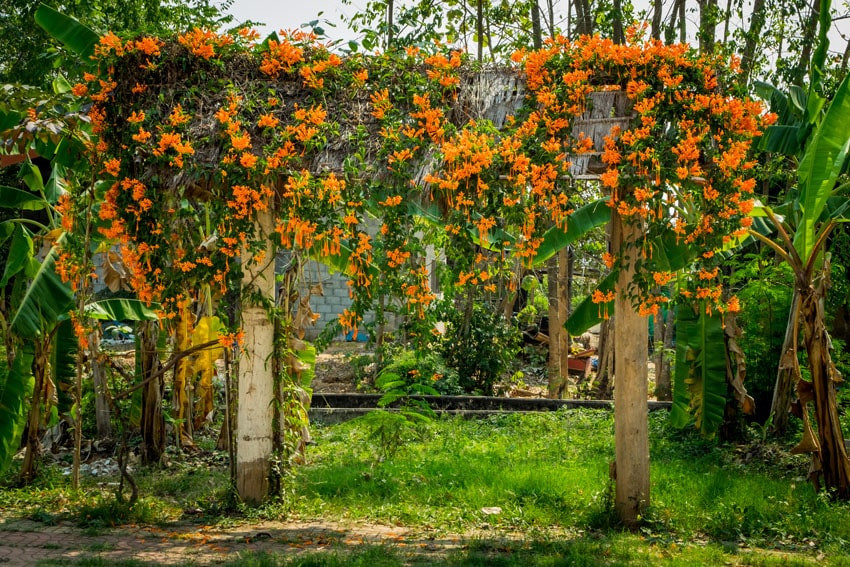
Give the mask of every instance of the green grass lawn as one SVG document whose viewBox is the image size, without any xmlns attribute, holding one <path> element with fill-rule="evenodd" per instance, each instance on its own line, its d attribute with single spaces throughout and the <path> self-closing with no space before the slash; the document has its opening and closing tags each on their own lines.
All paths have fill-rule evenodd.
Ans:
<svg viewBox="0 0 850 567">
<path fill-rule="evenodd" d="M 850 565 L 850 504 L 832 502 L 823 494 L 816 494 L 806 479 L 807 458 L 789 455 L 776 445 L 754 444 L 738 447 L 703 440 L 693 432 L 667 429 L 663 412 L 650 417 L 652 472 L 651 505 L 638 532 L 624 532 L 616 522 L 608 473 L 613 453 L 613 417 L 609 411 L 576 410 L 526 415 L 502 415 L 483 420 L 444 419 L 412 425 L 387 415 L 374 415 L 340 425 L 314 428 L 317 445 L 309 448 L 307 465 L 291 471 L 284 496 L 258 509 L 226 513 L 226 464 L 201 467 L 189 460 L 176 459 L 168 470 L 137 473 L 143 499 L 129 511 L 93 483 L 77 495 L 69 495 L 65 478 L 48 472 L 34 488 L 0 490 L 0 515 L 23 515 L 44 520 L 69 519 L 98 530 L 116 521 L 168 524 L 180 518 L 183 510 L 192 506 L 205 511 L 204 523 L 296 518 L 399 525 L 433 534 L 466 534 L 466 545 L 440 556 L 439 563 L 460 565 Z M 369 546 L 300 556 L 250 555 L 240 558 L 239 565 L 387 565 L 434 564 L 434 557 L 425 558 L 398 546 Z"/>
</svg>

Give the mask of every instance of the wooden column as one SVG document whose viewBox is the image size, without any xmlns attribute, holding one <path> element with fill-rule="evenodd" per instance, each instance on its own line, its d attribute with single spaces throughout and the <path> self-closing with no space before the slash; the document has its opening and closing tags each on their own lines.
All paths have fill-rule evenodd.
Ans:
<svg viewBox="0 0 850 567">
<path fill-rule="evenodd" d="M 616 483 L 615 506 L 621 520 L 627 527 L 635 527 L 639 517 L 649 504 L 650 489 L 648 427 L 648 392 L 647 369 L 648 347 L 648 323 L 645 317 L 640 316 L 626 295 L 634 273 L 634 257 L 638 252 L 629 244 L 639 241 L 641 232 L 637 226 L 624 225 L 620 216 L 615 210 L 612 215 L 613 232 L 612 237 L 614 251 L 619 252 L 623 262 L 617 284 L 615 304 L 616 323 L 614 327 L 615 345 L 614 355 L 615 445 L 615 471 Z"/>
<path fill-rule="evenodd" d="M 237 421 L 236 428 L 236 461 L 237 491 L 243 501 L 250 504 L 260 503 L 268 495 L 269 485 L 270 459 L 272 452 L 272 430 L 274 383 L 271 360 L 274 344 L 274 326 L 267 312 L 267 306 L 243 299 L 242 312 L 243 354 L 239 364 Z M 274 257 L 269 251 L 262 263 L 257 264 L 249 253 L 243 253 L 242 262 L 244 274 L 243 283 L 243 298 L 258 294 L 271 305 L 274 300 L 275 284 Z M 272 233 L 273 219 L 271 211 L 259 211 L 257 222 L 258 233 L 267 237 Z M 270 242 L 266 250 L 273 249 Z"/>
</svg>

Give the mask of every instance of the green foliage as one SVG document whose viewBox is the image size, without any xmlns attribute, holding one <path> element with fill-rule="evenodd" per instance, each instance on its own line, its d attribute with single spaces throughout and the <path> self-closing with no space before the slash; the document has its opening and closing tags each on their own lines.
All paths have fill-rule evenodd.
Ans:
<svg viewBox="0 0 850 567">
<path fill-rule="evenodd" d="M 738 342 L 745 355 L 747 370 L 745 387 L 755 400 L 757 420 L 763 421 L 767 418 L 771 404 L 791 302 L 793 279 L 790 267 L 783 263 L 777 264 L 775 260 L 764 255 L 747 254 L 736 266 L 730 285 L 734 288 L 743 308 L 736 319 L 743 332 Z"/>
<path fill-rule="evenodd" d="M 517 312 L 516 317 L 517 321 L 522 328 L 538 324 L 542 317 L 548 315 L 549 303 L 546 290 L 547 286 L 548 275 L 544 275 L 542 284 L 536 275 L 529 274 L 524 277 L 521 284 L 521 288 L 526 292 L 526 304 Z"/>
<path fill-rule="evenodd" d="M 508 370 L 520 349 L 520 339 L 518 330 L 506 322 L 499 312 L 488 305 L 478 302 L 464 309 L 456 309 L 450 301 L 445 300 L 437 305 L 436 309 L 438 320 L 445 321 L 446 331 L 441 338 L 439 349 L 448 365 L 457 371 L 459 384 L 465 392 L 487 395 L 492 395 L 494 386 Z"/>
<path fill-rule="evenodd" d="M 821 215 L 834 192 L 836 183 L 841 172 L 845 170 L 850 143 L 850 136 L 847 129 L 846 118 L 850 112 L 850 76 L 847 76 L 841 83 L 821 123 L 815 132 L 798 167 L 798 173 L 800 193 L 799 202 L 804 214 L 794 235 L 794 246 L 804 263 L 808 262 L 813 253 L 817 251 L 816 245 L 826 223 L 821 223 Z"/>
<path fill-rule="evenodd" d="M 196 26 L 215 29 L 232 21 L 232 16 L 225 14 L 233 0 L 194 0 L 175 2 L 168 0 L 96 0 L 85 2 L 62 3 L 55 0 L 47 0 L 42 3 L 25 0 L 8 0 L 4 5 L 0 25 L 0 83 L 20 83 L 45 88 L 49 86 L 58 67 L 64 63 L 63 70 L 73 76 L 81 74 L 87 60 L 83 56 L 91 47 L 92 31 L 101 32 L 112 31 L 116 33 L 128 31 L 156 33 L 181 32 Z M 68 55 L 53 47 L 50 34 L 63 43 L 69 51 Z"/>
<path fill-rule="evenodd" d="M 373 411 L 362 417 L 358 418 L 369 430 L 368 441 L 374 449 L 376 462 L 380 462 L 392 458 L 407 444 L 421 439 L 424 434 L 426 425 L 430 421 L 430 417 L 425 413 L 426 406 L 413 404 L 402 407 L 399 411 L 385 410 L 379 410 Z"/>
<path fill-rule="evenodd" d="M 608 223 L 611 217 L 611 208 L 607 205 L 608 198 L 597 200 L 581 207 L 567 217 L 560 227 L 556 226 L 544 233 L 543 240 L 534 259 L 534 265 L 542 265 L 560 250 L 572 244 L 579 239 L 587 236 L 592 230 Z"/>
<path fill-rule="evenodd" d="M 5 471 L 18 448 L 26 417 L 26 400 L 31 396 L 34 380 L 32 373 L 32 364 L 34 355 L 32 342 L 21 347 L 15 358 L 11 368 L 6 368 L 4 363 L 0 368 L 0 474 Z"/>
<path fill-rule="evenodd" d="M 726 354 L 721 314 L 708 315 L 701 304 L 695 309 L 688 305 L 680 305 L 677 318 L 677 346 L 675 370 L 673 404 L 670 416 L 671 423 L 678 427 L 684 427 L 692 421 L 701 434 L 711 439 L 722 424 L 726 400 Z"/>
<path fill-rule="evenodd" d="M 379 373 L 375 382 L 375 386 L 385 393 L 383 405 L 388 405 L 403 396 L 414 395 L 456 395 L 464 393 L 458 383 L 458 372 L 453 368 L 449 367 L 441 354 L 434 351 L 417 351 L 404 349 L 396 353 L 388 353 L 389 358 L 384 367 Z"/>
</svg>

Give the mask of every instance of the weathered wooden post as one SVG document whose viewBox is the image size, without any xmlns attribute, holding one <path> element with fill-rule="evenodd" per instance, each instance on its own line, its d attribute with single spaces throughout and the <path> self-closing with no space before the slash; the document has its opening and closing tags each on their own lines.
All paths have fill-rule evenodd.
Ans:
<svg viewBox="0 0 850 567">
<path fill-rule="evenodd" d="M 271 358 L 274 347 L 274 326 L 267 308 L 274 303 L 275 285 L 274 256 L 269 254 L 258 262 L 250 251 L 242 251 L 243 281 L 242 328 L 244 332 L 243 345 L 243 355 L 239 363 L 238 386 L 238 403 L 236 436 L 237 492 L 245 503 L 259 503 L 268 495 L 269 485 L 270 461 L 272 450 L 272 428 L 274 389 L 274 381 Z M 268 239 L 273 229 L 273 215 L 270 209 L 257 212 L 256 228 L 258 235 Z M 261 297 L 262 301 L 253 300 L 250 296 Z M 274 250 L 270 242 L 265 249 Z"/>
<path fill-rule="evenodd" d="M 629 527 L 634 526 L 649 503 L 650 491 L 648 428 L 648 391 L 647 368 L 648 346 L 648 323 L 645 317 L 639 315 L 627 293 L 635 273 L 634 256 L 638 252 L 633 243 L 639 240 L 640 228 L 633 224 L 625 224 L 616 210 L 612 213 L 613 233 L 613 250 L 618 251 L 622 262 L 616 288 L 615 306 L 616 322 L 614 326 L 615 343 L 614 364 L 615 463 L 613 473 L 615 477 L 615 508 L 622 522 Z"/>
<path fill-rule="evenodd" d="M 645 317 L 639 315 L 628 295 L 635 272 L 635 255 L 639 253 L 634 244 L 640 241 L 641 229 L 637 224 L 625 224 L 617 211 L 613 208 L 611 221 L 612 233 L 612 253 L 622 261 L 616 287 L 614 336 L 615 466 L 612 472 L 615 476 L 615 507 L 622 522 L 629 527 L 634 526 L 650 501 L 648 432 L 648 323 Z M 604 146 L 604 139 L 615 127 L 623 131 L 629 127 L 631 120 L 631 102 L 623 91 L 600 91 L 589 94 L 587 111 L 573 125 L 574 136 L 584 135 L 593 140 L 595 151 L 571 156 L 571 173 L 575 179 L 599 179 L 592 172 Z"/>
</svg>

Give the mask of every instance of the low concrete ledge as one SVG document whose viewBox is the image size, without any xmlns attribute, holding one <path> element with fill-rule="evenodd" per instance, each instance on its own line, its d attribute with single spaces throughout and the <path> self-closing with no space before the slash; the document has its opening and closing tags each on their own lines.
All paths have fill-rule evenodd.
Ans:
<svg viewBox="0 0 850 567">
<path fill-rule="evenodd" d="M 514 398 L 475 396 L 412 396 L 411 399 L 425 401 L 436 414 L 451 416 L 459 415 L 465 418 L 478 418 L 507 413 L 526 412 L 556 411 L 563 408 L 570 409 L 584 408 L 613 410 L 613 402 L 605 400 L 557 400 L 542 398 Z M 312 404 L 309 412 L 310 420 L 317 423 L 334 424 L 350 420 L 376 410 L 385 411 L 398 411 L 398 402 L 387 408 L 379 408 L 377 404 L 382 396 L 378 394 L 359 394 L 313 393 Z M 649 400 L 648 411 L 669 410 L 671 403 Z"/>
</svg>

